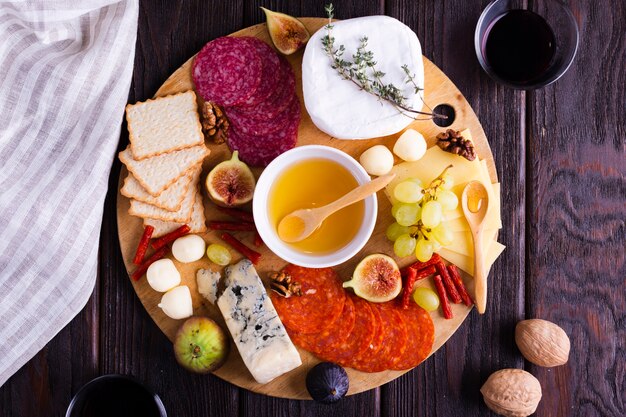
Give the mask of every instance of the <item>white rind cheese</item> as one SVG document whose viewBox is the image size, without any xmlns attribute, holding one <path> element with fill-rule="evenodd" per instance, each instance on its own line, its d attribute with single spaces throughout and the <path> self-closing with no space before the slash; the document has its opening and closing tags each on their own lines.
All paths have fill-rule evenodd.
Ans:
<svg viewBox="0 0 626 417">
<path fill-rule="evenodd" d="M 313 122 L 319 129 L 336 138 L 343 139 L 368 139 L 397 133 L 408 126 L 414 119 L 399 112 L 395 106 L 359 89 L 354 83 L 341 77 L 335 69 L 331 68 L 331 62 L 322 45 L 322 37 L 326 35 L 326 30 L 323 26 L 308 41 L 303 59 L 302 70 L 303 91 L 306 108 Z M 368 36 L 368 50 L 373 51 L 376 69 L 385 73 L 383 80 L 386 84 L 392 83 L 402 90 L 408 106 L 416 110 L 422 110 L 423 101 L 419 94 L 415 94 L 412 84 L 406 84 L 407 76 L 401 67 L 407 64 L 419 87 L 424 88 L 424 72 L 421 48 L 417 35 L 408 27 L 396 19 L 386 16 L 370 16 L 340 21 L 333 24 L 332 35 L 335 39 L 335 47 L 345 45 L 344 59 L 353 61 L 352 55 L 356 52 L 361 37 Z"/>
<path fill-rule="evenodd" d="M 259 383 L 264 384 L 302 364 L 299 354 L 289 337 L 260 279 L 250 261 L 246 259 L 225 268 L 226 289 L 216 302 L 224 318 L 242 359 L 254 378 Z"/>
</svg>

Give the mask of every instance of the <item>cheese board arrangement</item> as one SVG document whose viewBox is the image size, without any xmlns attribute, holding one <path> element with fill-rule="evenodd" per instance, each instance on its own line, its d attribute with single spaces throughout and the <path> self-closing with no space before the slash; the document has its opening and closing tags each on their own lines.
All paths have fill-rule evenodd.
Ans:
<svg viewBox="0 0 626 417">
<path fill-rule="evenodd" d="M 479 313 L 485 313 L 489 269 L 505 247 L 497 242 L 500 220 L 500 188 L 490 147 L 478 119 L 457 87 L 423 55 L 416 33 L 396 19 L 380 15 L 334 22 L 330 5 L 327 18 L 295 18 L 266 10 L 267 22 L 212 40 L 169 77 L 152 99 L 126 106 L 130 145 L 118 156 L 123 163 L 118 196 L 118 230 L 123 258 L 136 293 L 152 318 L 174 344 L 175 359 L 190 372 L 211 373 L 240 387 L 271 396 L 329 402 L 382 385 L 413 369 L 442 346 L 463 322 L 475 304 Z M 448 120 L 428 107 L 443 104 L 454 108 L 455 120 Z M 445 130 L 434 121 L 448 122 Z M 306 221 L 317 220 L 310 230 Z"/>
</svg>

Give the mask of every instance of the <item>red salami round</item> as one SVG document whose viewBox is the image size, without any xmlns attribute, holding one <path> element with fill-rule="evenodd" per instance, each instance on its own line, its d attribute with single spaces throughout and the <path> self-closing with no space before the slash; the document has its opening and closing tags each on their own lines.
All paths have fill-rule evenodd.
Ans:
<svg viewBox="0 0 626 417">
<path fill-rule="evenodd" d="M 291 335 L 292 341 L 297 345 L 317 355 L 322 359 L 327 360 L 327 355 L 333 352 L 345 342 L 355 326 L 355 305 L 350 297 L 346 297 L 343 309 L 338 319 L 330 326 L 318 333 L 312 334 L 295 334 Z"/>
<path fill-rule="evenodd" d="M 407 331 L 399 312 L 391 303 L 386 303 L 376 305 L 380 313 L 383 338 L 380 349 L 375 353 L 370 356 L 362 355 L 348 366 L 364 372 L 378 372 L 390 369 L 398 362 L 406 350 L 407 342 Z"/>
<path fill-rule="evenodd" d="M 193 65 L 192 76 L 196 90 L 204 100 L 214 102 L 222 106 L 230 106 L 243 103 L 251 97 L 258 89 L 261 81 L 262 67 L 261 59 L 255 47 L 256 42 L 247 37 L 221 37 L 207 43 L 197 55 Z"/>
<path fill-rule="evenodd" d="M 293 281 L 300 283 L 303 295 L 286 298 L 270 291 L 271 299 L 282 322 L 290 333 L 309 334 L 318 333 L 331 326 L 340 317 L 346 298 L 340 278 L 334 270 L 330 268 L 315 269 L 296 266 L 291 264 L 283 269 L 286 274 L 290 275 Z"/>
<path fill-rule="evenodd" d="M 429 314 L 422 308 L 411 302 L 408 309 L 398 310 L 403 321 L 407 329 L 407 346 L 405 351 L 398 361 L 390 368 L 396 370 L 402 370 L 414 368 L 430 354 L 434 340 L 434 328 L 432 320 Z"/>
<path fill-rule="evenodd" d="M 355 309 L 355 323 L 352 331 L 344 341 L 338 345 L 331 351 L 322 352 L 320 356 L 325 360 L 337 363 L 343 366 L 351 359 L 365 352 L 372 343 L 379 327 L 380 323 L 370 307 L 368 302 L 358 297 L 350 296 L 349 299 L 352 299 Z"/>
<path fill-rule="evenodd" d="M 358 370 L 373 359 L 381 349 L 384 341 L 385 332 L 383 320 L 383 317 L 377 304 L 371 303 L 367 303 L 373 316 L 374 327 L 372 339 L 364 351 L 350 358 L 346 358 L 342 366 L 351 367 Z"/>
<path fill-rule="evenodd" d="M 232 128 L 246 135 L 258 136 L 269 135 L 287 127 L 289 123 L 296 119 L 299 119 L 301 110 L 299 100 L 297 96 L 293 95 L 290 103 L 286 109 L 274 118 L 252 119 L 247 114 L 237 110 L 237 107 L 230 107 L 224 110 Z"/>
<path fill-rule="evenodd" d="M 256 136 L 243 134 L 234 128 L 229 130 L 228 139 L 228 146 L 233 151 L 238 150 L 240 159 L 248 164 L 252 166 L 267 166 L 274 158 L 292 148 L 296 146 L 298 130 L 300 119 L 300 114 L 298 113 L 297 117 L 293 120 L 283 129 L 265 136 Z"/>
<path fill-rule="evenodd" d="M 261 82 L 257 90 L 251 97 L 241 104 L 245 106 L 254 106 L 268 99 L 274 92 L 279 85 L 281 78 L 281 63 L 278 54 L 268 44 L 257 38 L 250 38 L 255 48 L 261 59 L 262 65 Z"/>
<path fill-rule="evenodd" d="M 237 111 L 251 119 L 261 120 L 265 120 L 274 118 L 283 112 L 289 105 L 295 93 L 295 75 L 288 61 L 281 57 L 280 60 L 280 79 L 281 81 L 270 96 L 264 101 L 253 106 L 244 106 L 246 105 L 237 106 Z"/>
</svg>

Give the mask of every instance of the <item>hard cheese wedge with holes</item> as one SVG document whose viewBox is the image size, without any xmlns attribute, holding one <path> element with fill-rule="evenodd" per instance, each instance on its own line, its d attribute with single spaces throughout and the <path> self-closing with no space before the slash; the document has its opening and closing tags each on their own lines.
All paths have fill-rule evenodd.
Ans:
<svg viewBox="0 0 626 417">
<path fill-rule="evenodd" d="M 302 364 L 299 354 L 289 337 L 263 285 L 252 264 L 249 260 L 245 259 L 225 268 L 226 288 L 217 303 L 244 363 L 254 378 L 259 383 L 264 384 Z"/>
</svg>

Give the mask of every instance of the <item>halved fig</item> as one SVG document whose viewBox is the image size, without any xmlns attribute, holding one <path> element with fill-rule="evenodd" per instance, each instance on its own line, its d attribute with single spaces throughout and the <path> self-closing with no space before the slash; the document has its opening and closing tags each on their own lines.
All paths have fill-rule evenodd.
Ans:
<svg viewBox="0 0 626 417">
<path fill-rule="evenodd" d="M 352 280 L 343 283 L 344 288 L 352 287 L 356 295 L 369 301 L 379 303 L 386 302 L 391 300 L 398 296 L 402 288 L 401 275 L 398 267 L 395 261 L 389 256 L 382 254 L 375 254 L 365 257 L 357 266 L 353 274 Z"/>
<path fill-rule="evenodd" d="M 212 169 L 206 179 L 206 186 L 209 196 L 215 204 L 226 207 L 230 207 L 242 205 L 252 200 L 255 186 L 255 179 L 251 171 L 247 165 L 239 160 L 238 151 L 234 151 L 230 160 L 222 162 Z"/>
<path fill-rule="evenodd" d="M 292 54 L 304 46 L 311 36 L 303 24 L 297 19 L 291 16 L 281 13 L 272 11 L 263 7 L 260 8 L 265 12 L 268 29 L 271 38 L 274 45 L 282 54 L 287 55 Z"/>
</svg>

